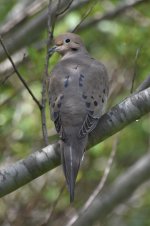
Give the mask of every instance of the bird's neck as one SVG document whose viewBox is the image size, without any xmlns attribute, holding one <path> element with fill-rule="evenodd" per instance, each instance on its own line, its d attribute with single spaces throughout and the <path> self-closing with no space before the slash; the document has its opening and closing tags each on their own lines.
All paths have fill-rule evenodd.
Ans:
<svg viewBox="0 0 150 226">
<path fill-rule="evenodd" d="M 80 57 L 78 56 L 85 55 L 83 56 L 88 55 L 89 55 L 89 54 L 85 48 L 83 49 L 79 49 L 75 51 L 76 50 L 71 50 L 67 52 L 62 56 L 62 60 L 69 58 L 76 57 Z"/>
</svg>

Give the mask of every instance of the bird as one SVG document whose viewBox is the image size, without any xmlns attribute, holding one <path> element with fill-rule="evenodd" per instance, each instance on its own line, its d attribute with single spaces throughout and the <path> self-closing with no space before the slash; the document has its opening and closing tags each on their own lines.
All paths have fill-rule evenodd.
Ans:
<svg viewBox="0 0 150 226">
<path fill-rule="evenodd" d="M 60 60 L 54 67 L 48 77 L 48 96 L 50 108 L 50 116 L 55 125 L 56 130 L 60 137 L 61 161 L 67 186 L 70 194 L 70 203 L 74 201 L 75 186 L 76 180 L 83 156 L 87 145 L 89 133 L 94 130 L 102 114 L 107 101 L 109 87 L 108 82 L 108 74 L 106 68 L 102 63 L 91 57 L 79 35 L 70 32 L 61 34 L 54 39 L 54 46 L 47 52 L 51 55 L 56 52 L 61 56 Z"/>
</svg>

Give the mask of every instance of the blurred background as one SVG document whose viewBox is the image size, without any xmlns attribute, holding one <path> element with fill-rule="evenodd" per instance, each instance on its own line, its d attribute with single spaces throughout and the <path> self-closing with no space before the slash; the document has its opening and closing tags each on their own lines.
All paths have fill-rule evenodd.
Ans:
<svg viewBox="0 0 150 226">
<path fill-rule="evenodd" d="M 110 95 L 107 107 L 109 109 L 131 94 L 132 85 L 134 90 L 150 74 L 150 2 L 145 0 L 128 0 L 124 1 L 116 0 L 74 0 L 66 12 L 57 17 L 54 32 L 54 36 L 67 31 L 72 31 L 87 14 L 85 20 L 81 23 L 76 31 L 82 37 L 88 50 L 93 57 L 103 62 L 107 68 L 109 74 L 110 86 Z M 101 179 L 103 175 L 116 135 L 115 135 L 97 145 L 85 153 L 85 157 L 77 180 L 75 200 L 73 205 L 69 205 L 69 196 L 64 184 L 64 178 L 61 166 L 44 175 L 14 192 L 0 199 L 0 226 L 28 226 L 32 225 L 41 226 L 45 223 L 52 213 L 51 223 L 44 225 L 65 225 L 65 223 L 85 202 Z M 36 97 L 41 101 L 42 80 L 45 70 L 45 66 L 47 35 L 47 22 L 48 0 L 0 0 L 0 33 L 7 48 L 17 68 Z M 0 48 L 0 163 L 2 168 L 21 159 L 26 157 L 33 152 L 40 149 L 44 146 L 41 127 L 41 117 L 39 109 L 16 75 L 1 45 Z M 150 115 L 148 114 L 139 120 L 133 123 L 120 132 L 116 149 L 116 153 L 111 170 L 104 188 L 109 186 L 114 180 L 138 159 L 150 150 Z M 149 215 L 150 211 L 150 184 L 148 181 L 140 187 L 127 202 L 120 205 L 108 216 L 102 224 L 98 223 L 95 226 L 101 225 L 112 226 L 120 225 L 125 226 L 150 226 L 150 219 Z M 49 137 L 50 143 L 54 125 L 50 120 L 48 107 L 47 105 L 46 114 Z M 49 72 L 56 63 L 59 57 L 56 55 L 51 58 Z M 69 1 L 61 1 L 61 7 L 57 10 L 60 12 L 64 10 Z M 57 1 L 52 1 L 52 6 L 55 5 Z"/>
</svg>

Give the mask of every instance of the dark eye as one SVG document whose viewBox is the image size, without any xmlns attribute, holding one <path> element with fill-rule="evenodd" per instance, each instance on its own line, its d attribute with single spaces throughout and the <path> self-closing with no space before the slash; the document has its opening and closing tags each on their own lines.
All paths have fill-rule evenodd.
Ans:
<svg viewBox="0 0 150 226">
<path fill-rule="evenodd" d="M 66 39 L 65 42 L 68 43 L 70 42 L 70 39 Z"/>
</svg>

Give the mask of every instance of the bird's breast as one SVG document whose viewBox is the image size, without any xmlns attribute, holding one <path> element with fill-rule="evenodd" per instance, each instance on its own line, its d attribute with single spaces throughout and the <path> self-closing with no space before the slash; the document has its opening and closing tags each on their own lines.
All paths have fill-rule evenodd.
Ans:
<svg viewBox="0 0 150 226">
<path fill-rule="evenodd" d="M 79 74 L 74 76 L 73 75 L 66 75 L 64 79 L 62 81 L 61 79 L 62 87 L 63 87 L 62 90 L 64 96 L 63 101 L 62 107 L 60 110 L 61 117 L 64 122 L 66 122 L 74 124 L 82 123 L 85 117 L 86 113 L 86 109 L 84 100 L 82 96 L 83 92 L 82 88 L 83 86 L 83 82 Z"/>
</svg>

